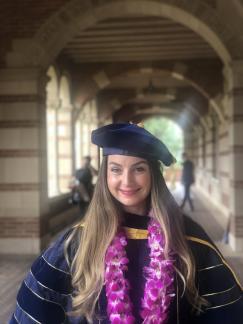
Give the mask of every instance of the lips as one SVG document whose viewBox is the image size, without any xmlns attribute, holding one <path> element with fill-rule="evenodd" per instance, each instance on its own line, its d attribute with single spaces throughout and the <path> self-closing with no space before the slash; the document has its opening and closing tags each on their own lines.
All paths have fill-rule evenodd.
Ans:
<svg viewBox="0 0 243 324">
<path fill-rule="evenodd" d="M 125 196 L 128 197 L 135 195 L 139 190 L 140 189 L 128 190 L 119 189 L 120 193 Z"/>
</svg>

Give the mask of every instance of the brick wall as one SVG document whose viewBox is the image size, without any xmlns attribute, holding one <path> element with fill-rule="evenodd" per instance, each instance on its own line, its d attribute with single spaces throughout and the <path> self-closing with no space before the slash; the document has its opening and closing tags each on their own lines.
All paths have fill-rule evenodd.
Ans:
<svg viewBox="0 0 243 324">
<path fill-rule="evenodd" d="M 40 235 L 40 224 L 39 219 L 35 218 L 27 217 L 6 217 L 8 218 L 1 217 L 0 220 L 0 237 L 3 238 L 38 238 Z"/>
</svg>

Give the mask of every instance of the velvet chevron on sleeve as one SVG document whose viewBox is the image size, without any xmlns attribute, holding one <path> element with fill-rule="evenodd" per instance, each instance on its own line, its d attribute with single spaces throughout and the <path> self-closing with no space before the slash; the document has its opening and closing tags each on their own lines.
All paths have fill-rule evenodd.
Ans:
<svg viewBox="0 0 243 324">
<path fill-rule="evenodd" d="M 191 249 L 195 259 L 197 271 L 196 273 L 197 281 L 197 285 L 199 290 L 199 294 L 207 300 L 209 304 L 200 315 L 194 317 L 192 323 L 215 324 L 221 323 L 228 324 L 239 324 L 243 323 L 243 296 L 242 287 L 237 277 L 232 269 L 220 252 L 202 228 L 196 223 L 189 218 L 185 216 L 185 225 L 188 243 Z"/>
<path fill-rule="evenodd" d="M 41 255 L 36 259 L 22 284 L 17 296 L 16 309 L 9 324 L 18 323 L 24 324 L 35 323 L 55 324 L 66 323 L 81 323 L 81 319 L 73 319 L 68 313 L 71 309 L 71 295 L 72 291 L 71 282 L 71 277 L 67 263 L 64 256 L 64 241 L 69 234 L 68 232 L 63 235 Z"/>
</svg>

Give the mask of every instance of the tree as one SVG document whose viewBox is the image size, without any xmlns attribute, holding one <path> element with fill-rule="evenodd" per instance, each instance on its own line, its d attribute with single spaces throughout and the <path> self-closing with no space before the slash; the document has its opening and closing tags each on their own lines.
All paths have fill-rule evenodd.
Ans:
<svg viewBox="0 0 243 324">
<path fill-rule="evenodd" d="M 178 161 L 180 161 L 183 150 L 183 142 L 184 144 L 183 136 L 183 132 L 181 128 L 174 122 L 168 119 L 169 118 L 159 117 L 153 117 L 144 121 L 144 127 L 150 132 L 161 140 L 168 148 Z"/>
</svg>

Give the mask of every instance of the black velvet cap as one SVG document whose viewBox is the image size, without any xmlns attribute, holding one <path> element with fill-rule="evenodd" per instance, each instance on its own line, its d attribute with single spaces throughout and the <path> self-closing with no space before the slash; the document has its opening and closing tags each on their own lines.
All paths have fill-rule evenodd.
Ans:
<svg viewBox="0 0 243 324">
<path fill-rule="evenodd" d="M 117 123 L 115 124 L 110 124 L 99 128 L 93 131 L 91 135 L 91 141 L 98 146 L 103 148 L 103 155 L 125 155 L 142 157 L 146 159 L 160 160 L 164 165 L 169 166 L 176 161 L 172 154 L 169 151 L 162 141 L 161 141 L 145 129 L 134 124 L 128 123 Z"/>
</svg>

